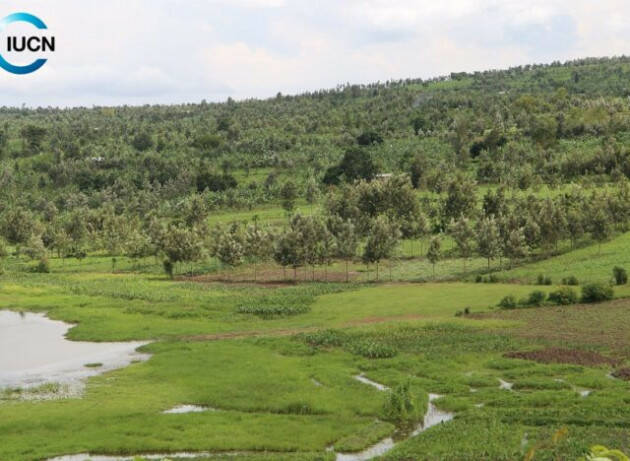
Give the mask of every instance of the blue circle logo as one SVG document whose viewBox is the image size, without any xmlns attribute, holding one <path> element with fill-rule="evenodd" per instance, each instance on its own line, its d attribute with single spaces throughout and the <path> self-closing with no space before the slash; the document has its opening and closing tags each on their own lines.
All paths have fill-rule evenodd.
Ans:
<svg viewBox="0 0 630 461">
<path fill-rule="evenodd" d="M 7 37 L 7 50 L 20 52 L 27 49 L 30 51 L 54 51 L 55 44 L 54 37 L 48 38 L 33 37 L 27 38 L 23 37 L 20 45 L 16 37 Z M 25 22 L 34 26 L 38 29 L 47 29 L 46 24 L 40 19 L 32 14 L 20 12 L 9 15 L 0 21 L 0 34 L 10 24 L 17 22 Z M 47 59 L 40 58 L 27 65 L 19 66 L 10 63 L 0 54 L 0 67 L 11 73 L 20 75 L 32 73 L 41 68 L 47 61 Z"/>
</svg>

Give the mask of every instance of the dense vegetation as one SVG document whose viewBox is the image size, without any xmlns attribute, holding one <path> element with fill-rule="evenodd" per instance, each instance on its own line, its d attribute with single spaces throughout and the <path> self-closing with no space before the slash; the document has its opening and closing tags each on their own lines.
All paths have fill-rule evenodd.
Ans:
<svg viewBox="0 0 630 461">
<path fill-rule="evenodd" d="M 392 435 L 398 443 L 384 459 L 471 460 L 575 460 L 599 444 L 628 451 L 628 361 L 630 234 L 630 58 L 621 57 L 529 66 L 439 78 L 358 85 L 264 100 L 174 106 L 0 109 L 0 305 L 13 310 L 46 312 L 50 317 L 74 323 L 69 339 L 97 341 L 150 340 L 151 360 L 90 380 L 83 398 L 33 403 L 19 397 L 37 398 L 38 389 L 0 389 L 0 459 L 36 459 L 85 452 L 119 455 L 210 451 L 230 459 L 333 460 L 336 452 L 358 452 Z M 431 407 L 456 415 L 454 420 L 410 436 Z M 203 413 L 172 415 L 161 412 L 184 403 L 212 408 Z M 53 395 L 60 386 L 50 383 L 44 390 Z"/>
</svg>

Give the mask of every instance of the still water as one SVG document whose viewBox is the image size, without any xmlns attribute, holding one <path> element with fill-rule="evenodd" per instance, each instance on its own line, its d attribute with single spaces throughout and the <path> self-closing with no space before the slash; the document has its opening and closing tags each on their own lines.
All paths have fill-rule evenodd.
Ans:
<svg viewBox="0 0 630 461">
<path fill-rule="evenodd" d="M 63 322 L 51 320 L 42 314 L 16 312 L 0 310 L 0 388 L 26 388 L 52 382 L 68 385 L 74 388 L 81 387 L 85 378 L 111 370 L 127 366 L 132 362 L 149 359 L 149 354 L 138 353 L 135 349 L 147 343 L 141 342 L 99 343 L 69 341 L 64 336 L 72 326 Z"/>
</svg>

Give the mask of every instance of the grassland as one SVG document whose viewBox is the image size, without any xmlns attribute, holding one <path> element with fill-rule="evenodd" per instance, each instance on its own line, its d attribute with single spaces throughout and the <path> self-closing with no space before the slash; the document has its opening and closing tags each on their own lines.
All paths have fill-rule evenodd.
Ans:
<svg viewBox="0 0 630 461">
<path fill-rule="evenodd" d="M 81 261 L 51 259 L 51 274 L 30 274 L 27 263 L 12 259 L 0 281 L 0 306 L 12 310 L 46 312 L 50 317 L 77 324 L 68 334 L 74 341 L 151 340 L 143 350 L 153 355 L 149 361 L 91 378 L 82 398 L 33 402 L 0 397 L 0 459 L 37 460 L 64 454 L 85 453 L 124 455 L 145 453 L 212 452 L 234 459 L 334 460 L 328 446 L 338 451 L 359 451 L 390 435 L 401 441 L 384 458 L 390 460 L 507 460 L 522 459 L 533 449 L 537 460 L 575 459 L 597 442 L 627 450 L 630 446 L 630 383 L 607 377 L 614 368 L 628 366 L 630 311 L 626 298 L 605 304 L 500 311 L 496 306 L 503 296 L 526 297 L 532 290 L 552 291 L 556 286 L 533 286 L 538 273 L 550 274 L 557 284 L 563 276 L 574 275 L 582 281 L 607 280 L 612 266 L 626 263 L 628 237 L 627 233 L 599 247 L 591 246 L 496 274 L 503 283 L 479 283 L 450 281 L 417 283 L 401 282 L 363 283 L 359 265 L 351 267 L 359 276 L 351 283 L 328 282 L 276 283 L 224 282 L 185 277 L 171 281 L 162 276 L 156 263 L 119 261 L 113 274 L 109 257 L 92 255 Z M 359 374 L 391 388 L 408 383 L 415 406 L 422 410 L 409 421 L 388 420 L 383 408 L 388 394 L 354 379 Z M 596 353 L 607 359 L 599 363 L 545 363 L 509 358 L 505 354 L 552 348 Z M 442 410 L 455 413 L 455 419 L 410 438 L 403 436 L 409 425 L 421 420 L 430 392 L 444 396 L 434 403 Z M 436 279 L 460 279 L 463 261 L 453 257 Z M 185 404 L 207 407 L 205 413 L 163 414 L 165 410 Z M 423 272 L 429 269 L 425 261 L 415 257 L 399 263 Z M 211 260 L 195 270 L 227 275 Z M 567 432 L 551 444 L 552 435 L 565 427 Z M 513 384 L 512 390 L 499 388 L 502 380 Z M 626 287 L 615 291 L 620 299 L 627 295 Z M 471 315 L 455 316 L 467 308 Z M 387 280 L 387 264 L 380 275 Z M 467 262 L 474 274 L 476 262 Z M 329 271 L 341 271 L 340 262 Z M 245 313 L 254 306 L 259 314 Z M 237 271 L 226 274 L 236 279 Z"/>
</svg>

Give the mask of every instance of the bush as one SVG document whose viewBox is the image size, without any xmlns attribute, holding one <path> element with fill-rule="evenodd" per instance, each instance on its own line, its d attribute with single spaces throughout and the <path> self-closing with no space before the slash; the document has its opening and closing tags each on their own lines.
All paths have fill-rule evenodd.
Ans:
<svg viewBox="0 0 630 461">
<path fill-rule="evenodd" d="M 49 273 L 50 271 L 50 267 L 48 259 L 44 257 L 40 259 L 39 263 L 33 268 L 33 272 L 38 273 Z"/>
<path fill-rule="evenodd" d="M 565 285 L 571 286 L 575 286 L 579 285 L 579 283 L 578 279 L 574 276 L 573 275 L 562 279 L 562 284 Z"/>
<path fill-rule="evenodd" d="M 419 406 L 417 397 L 412 393 L 409 382 L 399 385 L 387 393 L 386 399 L 383 408 L 383 419 L 391 422 L 402 423 L 417 420 L 421 413 L 420 404 Z"/>
<path fill-rule="evenodd" d="M 482 283 L 483 281 L 483 276 L 479 274 L 478 274 L 475 279 L 475 282 L 478 283 Z"/>
<path fill-rule="evenodd" d="M 534 290 L 536 291 L 531 292 L 526 300 L 525 306 L 542 306 L 547 296 L 545 292 L 538 290 Z"/>
<path fill-rule="evenodd" d="M 597 282 L 599 283 L 591 283 L 586 285 L 582 287 L 582 301 L 586 303 L 592 303 L 601 302 L 613 299 L 614 293 L 613 288 L 609 285 L 603 283 Z"/>
<path fill-rule="evenodd" d="M 540 285 L 552 285 L 552 279 L 549 277 L 542 274 L 539 274 L 537 278 L 537 284 Z"/>
<path fill-rule="evenodd" d="M 564 287 L 550 293 L 548 299 L 555 304 L 562 305 L 567 305 L 576 304 L 579 299 L 578 295 L 574 289 L 568 287 Z"/>
<path fill-rule="evenodd" d="M 172 280 L 174 273 L 174 267 L 173 263 L 170 260 L 166 259 L 168 260 L 164 260 L 163 265 L 164 270 L 167 276 L 169 276 Z"/>
<path fill-rule="evenodd" d="M 308 344 L 312 346 L 334 347 L 343 345 L 347 338 L 347 334 L 337 330 L 328 329 L 326 330 L 322 330 L 311 333 L 307 333 L 302 336 L 302 339 Z"/>
<path fill-rule="evenodd" d="M 618 266 L 613 269 L 613 273 L 616 285 L 625 285 L 628 281 L 628 276 L 626 270 L 623 268 Z"/>
<path fill-rule="evenodd" d="M 494 274 L 491 274 L 489 277 L 489 283 L 498 283 L 499 281 L 498 277 Z"/>
<path fill-rule="evenodd" d="M 308 312 L 310 310 L 310 306 L 306 305 L 290 306 L 292 305 L 260 305 L 254 306 L 248 305 L 250 306 L 240 306 L 236 309 L 238 313 L 251 314 L 267 319 L 277 317 L 282 317 L 296 315 Z"/>
<path fill-rule="evenodd" d="M 498 305 L 500 308 L 505 309 L 513 309 L 517 307 L 517 303 L 516 298 L 512 295 L 508 295 L 503 298 Z"/>
<path fill-rule="evenodd" d="M 350 350 L 353 354 L 360 355 L 367 358 L 374 359 L 390 358 L 396 356 L 398 351 L 392 346 L 370 340 L 363 340 L 352 343 L 350 347 Z"/>
</svg>

